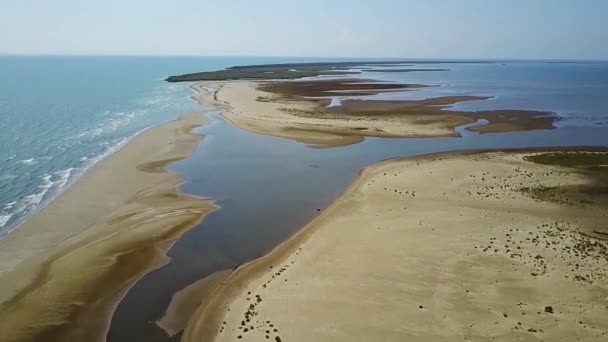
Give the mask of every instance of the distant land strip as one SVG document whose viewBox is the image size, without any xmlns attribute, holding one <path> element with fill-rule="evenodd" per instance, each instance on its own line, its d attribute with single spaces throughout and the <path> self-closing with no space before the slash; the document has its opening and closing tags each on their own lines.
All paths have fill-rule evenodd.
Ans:
<svg viewBox="0 0 608 342">
<path fill-rule="evenodd" d="M 408 68 L 404 69 L 392 68 L 389 68 L 385 69 L 367 69 L 366 72 L 377 72 L 396 73 L 417 72 L 431 72 L 444 71 L 448 71 L 451 69 L 439 68 Z"/>
<path fill-rule="evenodd" d="M 496 63 L 493 61 L 363 61 L 359 62 L 336 62 L 302 63 L 270 64 L 252 65 L 234 66 L 226 69 L 206 72 L 201 72 L 170 76 L 165 81 L 172 82 L 215 81 L 230 80 L 241 80 L 245 79 L 252 80 L 275 79 L 296 79 L 304 77 L 325 76 L 334 76 L 360 74 L 360 72 L 352 69 L 357 67 L 380 66 L 393 66 L 417 64 L 469 63 Z M 443 71 L 447 69 L 377 69 L 389 72 L 428 71 Z M 377 71 L 371 69 L 367 71 Z"/>
</svg>

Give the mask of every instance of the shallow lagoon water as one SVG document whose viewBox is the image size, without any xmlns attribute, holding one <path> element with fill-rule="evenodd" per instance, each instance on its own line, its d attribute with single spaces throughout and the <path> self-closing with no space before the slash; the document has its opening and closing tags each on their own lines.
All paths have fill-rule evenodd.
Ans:
<svg viewBox="0 0 608 342">
<path fill-rule="evenodd" d="M 221 209 L 212 214 L 178 241 L 169 254 L 172 259 L 171 264 L 148 275 L 133 288 L 118 307 L 109 335 L 109 341 L 130 341 L 134 340 L 163 341 L 169 340 L 153 322 L 162 316 L 174 293 L 194 282 L 216 271 L 230 269 L 261 256 L 292 235 L 318 214 L 317 209 L 324 209 L 352 183 L 362 169 L 384 159 L 404 157 L 445 151 L 556 146 L 608 146 L 608 136 L 605 128 L 573 127 L 547 131 L 494 134 L 471 134 L 461 138 L 407 139 L 368 138 L 362 143 L 343 147 L 323 149 L 313 148 L 285 139 L 260 135 L 242 131 L 223 120 L 219 112 L 209 109 L 211 123 L 197 131 L 207 136 L 191 158 L 175 165 L 172 169 L 186 177 L 182 190 L 187 193 L 205 196 L 216 200 Z"/>
</svg>

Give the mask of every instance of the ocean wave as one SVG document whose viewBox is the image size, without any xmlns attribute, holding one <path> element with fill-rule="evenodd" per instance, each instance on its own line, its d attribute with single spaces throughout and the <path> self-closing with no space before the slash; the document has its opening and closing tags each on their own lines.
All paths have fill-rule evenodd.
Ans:
<svg viewBox="0 0 608 342">
<path fill-rule="evenodd" d="M 4 175 L 0 175 L 0 180 L 10 180 L 16 178 L 16 176 L 11 174 L 2 174 Z"/>
<path fill-rule="evenodd" d="M 57 186 L 61 189 L 68 184 L 70 177 L 71 174 L 74 169 L 75 168 L 71 167 L 57 172 L 55 173 L 60 177 L 57 181 Z"/>
<path fill-rule="evenodd" d="M 120 130 L 122 128 L 130 125 L 139 117 L 146 114 L 148 110 L 135 110 L 137 111 L 125 112 L 122 111 L 107 115 L 105 111 L 103 115 L 105 118 L 101 123 L 97 123 L 96 127 L 88 129 L 76 135 L 71 137 L 71 139 L 78 139 L 85 138 L 94 139 L 104 135 L 113 134 Z"/>
<path fill-rule="evenodd" d="M 4 210 L 9 210 L 18 202 L 16 201 L 11 201 L 13 202 L 6 203 L 4 206 Z"/>
<path fill-rule="evenodd" d="M 33 212 L 41 208 L 42 205 L 47 203 L 53 198 L 49 198 L 50 193 L 59 194 L 68 184 L 74 168 L 73 167 L 61 170 L 40 177 L 41 181 L 35 192 L 20 199 L 4 204 L 0 218 L 0 229 L 8 225 L 13 218 L 24 218 L 26 214 Z M 10 231 L 0 231 L 0 236 L 10 233 Z"/>
<path fill-rule="evenodd" d="M 41 203 L 45 195 L 53 185 L 55 183 L 51 180 L 52 176 L 50 175 L 46 175 L 42 177 L 43 183 L 38 187 L 39 191 L 33 194 L 29 195 L 25 197 L 25 203 L 26 207 L 22 210 L 27 210 L 27 207 L 35 206 Z"/>
<path fill-rule="evenodd" d="M 31 158 L 27 159 L 24 159 L 19 161 L 20 163 L 28 165 L 32 165 L 32 164 L 36 163 L 36 162 L 35 158 Z"/>
<path fill-rule="evenodd" d="M 0 215 L 0 227 L 4 227 L 9 221 L 12 217 L 14 215 L 8 214 L 4 215 Z"/>
</svg>

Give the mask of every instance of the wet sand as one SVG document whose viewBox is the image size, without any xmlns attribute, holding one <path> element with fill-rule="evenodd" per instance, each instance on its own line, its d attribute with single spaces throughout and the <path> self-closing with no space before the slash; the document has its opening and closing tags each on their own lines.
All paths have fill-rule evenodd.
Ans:
<svg viewBox="0 0 608 342">
<path fill-rule="evenodd" d="M 145 131 L 112 155 L 96 164 L 61 195 L 27 221 L 8 237 L 0 241 L 0 257 L 3 261 L 0 271 L 0 340 L 4 342 L 17 341 L 104 341 L 112 313 L 120 300 L 132 285 L 144 275 L 168 262 L 166 254 L 173 242 L 215 208 L 213 203 L 205 199 L 182 195 L 177 189 L 182 181 L 181 176 L 165 171 L 171 163 L 185 158 L 191 153 L 202 136 L 191 133 L 192 129 L 203 124 L 205 118 L 199 113 L 193 113 Z"/>
<path fill-rule="evenodd" d="M 212 292 L 211 299 L 197 310 L 184 334 L 184 341 L 215 340 L 273 341 L 404 340 L 444 341 L 449 340 L 599 341 L 608 338 L 607 302 L 608 290 L 607 192 L 606 152 L 563 158 L 563 154 L 535 152 L 494 152 L 490 153 L 454 153 L 382 162 L 366 169 L 341 198 L 306 227 L 267 256 L 243 266 Z"/>
<path fill-rule="evenodd" d="M 330 95 L 338 91 L 343 91 L 347 94 L 375 94 L 385 91 L 393 91 L 419 87 L 419 85 L 407 85 L 376 83 L 365 80 L 351 80 L 345 84 L 343 80 L 332 80 L 281 82 L 253 82 L 241 81 L 206 83 L 200 83 L 199 88 L 211 84 L 218 89 L 213 97 L 213 104 L 221 106 L 225 109 L 224 117 L 243 130 L 286 138 L 319 147 L 329 147 L 347 145 L 360 142 L 367 136 L 380 137 L 450 137 L 459 136 L 455 129 L 459 126 L 470 124 L 480 119 L 488 120 L 487 125 L 470 129 L 480 133 L 509 132 L 542 129 L 552 129 L 555 117 L 547 112 L 515 110 L 505 110 L 470 112 L 447 110 L 449 106 L 462 102 L 486 100 L 488 97 L 466 96 L 439 97 L 425 100 L 405 101 L 385 101 L 345 100 L 340 106 L 328 107 L 329 100 L 319 96 L 323 94 Z M 332 93 L 332 87 L 338 87 Z"/>
</svg>

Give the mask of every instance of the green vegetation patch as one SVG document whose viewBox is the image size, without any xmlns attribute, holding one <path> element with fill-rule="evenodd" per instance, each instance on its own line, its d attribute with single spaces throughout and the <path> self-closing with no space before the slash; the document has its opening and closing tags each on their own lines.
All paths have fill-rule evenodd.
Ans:
<svg viewBox="0 0 608 342">
<path fill-rule="evenodd" d="M 608 164 L 608 152 L 594 152 L 572 151 L 563 151 L 559 152 L 550 152 L 534 155 L 524 157 L 524 160 L 540 164 L 570 167 L 582 167 L 587 168 L 591 167 L 598 168 L 605 168 Z"/>
</svg>

